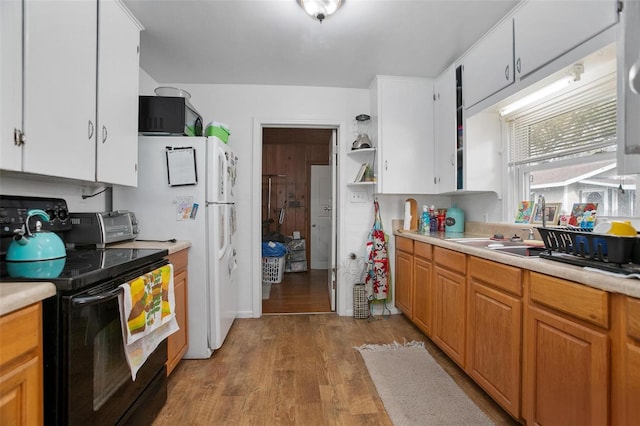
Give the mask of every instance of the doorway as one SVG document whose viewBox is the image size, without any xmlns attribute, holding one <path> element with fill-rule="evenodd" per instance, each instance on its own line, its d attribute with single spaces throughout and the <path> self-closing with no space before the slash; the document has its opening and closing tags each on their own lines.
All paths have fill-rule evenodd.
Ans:
<svg viewBox="0 0 640 426">
<path fill-rule="evenodd" d="M 336 307 L 330 302 L 334 295 L 329 284 L 331 274 L 331 257 L 335 250 L 331 236 L 332 228 L 334 189 L 331 156 L 334 151 L 335 129 L 325 128 L 263 127 L 262 132 L 262 240 L 278 242 L 286 246 L 288 250 L 281 283 L 262 283 L 262 314 L 330 312 Z"/>
</svg>

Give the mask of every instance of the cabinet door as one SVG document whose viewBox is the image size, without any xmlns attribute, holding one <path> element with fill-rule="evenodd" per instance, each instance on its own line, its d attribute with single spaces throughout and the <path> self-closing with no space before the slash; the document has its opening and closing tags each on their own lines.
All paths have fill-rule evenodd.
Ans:
<svg viewBox="0 0 640 426">
<path fill-rule="evenodd" d="M 413 288 L 412 284 L 413 278 L 413 257 L 412 255 L 402 251 L 396 250 L 396 256 L 395 261 L 396 273 L 395 306 L 404 313 L 407 318 L 411 319 L 413 318 L 412 305 L 412 298 Z"/>
<path fill-rule="evenodd" d="M 640 1 L 624 2 L 623 18 L 623 27 L 624 31 L 623 40 L 618 42 L 618 57 L 622 59 L 618 61 L 618 117 L 617 136 L 618 140 L 617 159 L 618 174 L 625 174 L 640 173 L 640 120 L 636 119 L 640 116 L 640 95 L 638 88 L 640 84 L 640 75 L 636 75 L 633 85 L 636 89 L 632 92 L 632 84 L 630 80 L 631 68 L 640 61 Z"/>
<path fill-rule="evenodd" d="M 98 73 L 97 152 L 96 181 L 133 186 L 137 186 L 137 165 L 139 56 L 139 29 L 119 3 L 113 0 L 99 0 L 100 18 L 98 31 L 99 39 Z"/>
<path fill-rule="evenodd" d="M 545 310 L 530 306 L 527 309 L 527 317 L 524 354 L 525 367 L 524 380 L 524 394 L 525 408 L 523 414 L 528 423 L 548 426 L 559 425 L 606 425 L 608 420 L 609 358 L 609 345 L 607 335 Z"/>
<path fill-rule="evenodd" d="M 519 79 L 523 78 L 614 24 L 618 21 L 617 4 L 616 0 L 592 1 L 528 1 L 514 14 L 514 28 L 516 68 L 516 72 Z"/>
<path fill-rule="evenodd" d="M 612 425 L 624 425 L 633 424 L 640 416 L 640 374 L 640 299 L 630 297 L 622 295 L 616 295 L 616 312 L 619 316 L 618 322 L 621 326 L 619 341 L 615 343 L 612 364 L 613 377 L 611 401 L 612 401 Z"/>
<path fill-rule="evenodd" d="M 0 373 L 0 425 L 38 425 L 43 423 L 43 383 L 42 360 L 42 314 L 41 303 L 39 302 L 0 317 Z"/>
<path fill-rule="evenodd" d="M 433 296 L 432 273 L 432 262 L 417 256 L 414 259 L 414 289 L 413 312 L 413 321 L 423 332 L 429 336 L 432 334 L 432 316 Z"/>
<path fill-rule="evenodd" d="M 24 128 L 26 140 L 23 155 L 23 171 L 33 173 L 91 181 L 95 181 L 96 61 L 97 1 L 26 1 L 24 12 L 25 38 L 24 55 Z"/>
<path fill-rule="evenodd" d="M 513 24 L 511 18 L 497 26 L 480 41 L 468 54 L 463 60 L 463 95 L 465 108 L 469 108 L 514 82 L 513 60 Z"/>
<path fill-rule="evenodd" d="M 168 337 L 167 342 L 167 375 L 171 374 L 186 352 L 188 343 L 187 325 L 187 291 L 188 273 L 186 269 L 175 274 L 174 279 L 175 309 L 176 319 L 180 329 L 176 332 Z"/>
<path fill-rule="evenodd" d="M 466 297 L 464 276 L 436 264 L 434 268 L 434 296 L 433 341 L 460 366 L 464 368 L 465 328 L 465 303 Z"/>
<path fill-rule="evenodd" d="M 433 192 L 433 81 L 428 79 L 399 77 L 377 76 L 377 96 L 372 96 L 377 102 L 373 110 L 377 111 L 378 139 L 378 192 L 385 194 L 427 194 Z"/>
<path fill-rule="evenodd" d="M 468 374 L 507 411 L 515 418 L 520 418 L 520 408 L 521 366 L 520 361 L 522 337 L 522 302 L 517 298 L 487 286 L 484 282 L 472 277 L 470 281 L 470 291 L 468 299 L 467 336 L 467 351 L 466 366 Z"/>
<path fill-rule="evenodd" d="M 0 169 L 22 171 L 22 147 L 15 143 L 15 131 L 22 132 L 22 0 L 0 1 Z"/>
<path fill-rule="evenodd" d="M 456 99 L 457 93 L 455 68 L 452 64 L 434 83 L 434 135 L 434 171 L 435 175 L 434 184 L 434 193 L 441 193 L 452 192 L 456 190 L 456 151 L 457 145 L 456 112 Z"/>
</svg>

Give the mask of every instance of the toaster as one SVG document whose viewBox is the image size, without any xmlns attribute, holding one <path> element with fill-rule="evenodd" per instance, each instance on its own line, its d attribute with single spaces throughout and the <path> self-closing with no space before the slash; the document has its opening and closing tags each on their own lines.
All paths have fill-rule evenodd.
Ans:
<svg viewBox="0 0 640 426">
<path fill-rule="evenodd" d="M 88 245 L 103 248 L 108 244 L 123 241 L 134 240 L 138 233 L 138 223 L 134 213 L 126 210 L 117 210 L 119 211 L 86 213 L 70 213 L 71 230 L 65 233 L 64 238 L 66 244 L 71 247 L 78 245 Z"/>
</svg>

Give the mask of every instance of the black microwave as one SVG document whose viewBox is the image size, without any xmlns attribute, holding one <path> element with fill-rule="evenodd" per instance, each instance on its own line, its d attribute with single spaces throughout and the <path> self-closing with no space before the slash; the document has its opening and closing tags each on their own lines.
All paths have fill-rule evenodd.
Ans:
<svg viewBox="0 0 640 426">
<path fill-rule="evenodd" d="M 203 136 L 203 125 L 202 118 L 187 101 L 185 97 L 153 96 L 139 96 L 139 112 L 138 129 L 139 133 L 146 135 L 168 135 Z"/>
</svg>

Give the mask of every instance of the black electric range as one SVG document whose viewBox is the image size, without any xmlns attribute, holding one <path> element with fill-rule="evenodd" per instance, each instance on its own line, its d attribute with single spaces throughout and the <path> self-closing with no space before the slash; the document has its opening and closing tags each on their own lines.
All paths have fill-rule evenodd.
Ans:
<svg viewBox="0 0 640 426">
<path fill-rule="evenodd" d="M 162 259 L 168 255 L 168 251 L 164 249 L 106 248 L 102 249 L 90 248 L 75 248 L 66 250 L 66 257 L 54 260 L 33 262 L 7 262 L 2 259 L 0 270 L 0 282 L 11 281 L 15 282 L 28 281 L 46 281 L 54 283 L 59 291 L 63 292 L 79 290 L 96 283 L 126 275 L 127 271 L 135 270 L 144 265 L 150 264 Z"/>
</svg>

